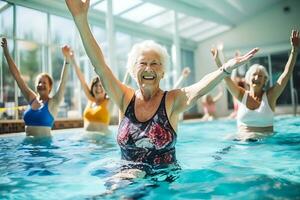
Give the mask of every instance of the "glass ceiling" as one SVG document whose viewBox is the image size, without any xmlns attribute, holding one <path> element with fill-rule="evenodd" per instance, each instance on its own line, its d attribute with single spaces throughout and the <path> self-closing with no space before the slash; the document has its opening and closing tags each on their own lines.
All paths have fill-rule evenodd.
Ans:
<svg viewBox="0 0 300 200">
<path fill-rule="evenodd" d="M 164 7 L 148 2 L 140 0 L 113 0 L 113 15 L 121 18 L 148 26 L 151 28 L 160 29 L 165 32 L 171 34 L 174 32 L 174 12 L 172 9 Z M 191 40 L 195 42 L 199 42 L 230 29 L 230 26 L 219 24 L 197 17 L 189 16 L 185 14 L 178 12 L 178 28 L 180 37 Z M 91 7 L 92 9 L 106 13 L 107 12 L 106 1 L 108 0 L 91 0 Z"/>
</svg>

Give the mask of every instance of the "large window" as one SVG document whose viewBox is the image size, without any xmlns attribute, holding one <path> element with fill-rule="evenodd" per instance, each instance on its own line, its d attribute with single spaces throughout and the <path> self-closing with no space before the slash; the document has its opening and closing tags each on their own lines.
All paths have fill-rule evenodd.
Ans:
<svg viewBox="0 0 300 200">
<path fill-rule="evenodd" d="M 35 91 L 35 79 L 37 75 L 42 72 L 47 72 L 52 76 L 54 83 L 51 96 L 56 91 L 59 84 L 64 60 L 61 50 L 61 45 L 68 44 L 73 49 L 77 60 L 88 84 L 92 78 L 96 75 L 93 69 L 84 49 L 78 32 L 72 20 L 31 9 L 2 2 L 0 2 L 0 34 L 5 35 L 8 39 L 8 43 L 11 54 L 20 71 L 25 82 Z M 25 104 L 27 103 L 19 90 L 13 77 L 10 73 L 2 53 L 1 55 L 0 65 L 0 108 L 7 107 L 10 115 L 6 118 L 16 118 L 17 115 L 15 110 L 16 106 Z M 81 89 L 78 79 L 73 69 L 71 67 L 65 92 L 64 99 L 59 110 L 58 117 L 81 117 L 82 111 L 87 102 L 84 94 Z M 127 56 L 133 45 L 146 39 L 154 39 L 152 38 L 141 38 L 116 30 L 115 36 L 114 61 L 112 68 L 114 74 L 118 75 L 119 80 L 123 80 L 126 70 Z M 107 61 L 109 54 L 109 45 L 106 31 L 103 27 L 92 25 L 92 31 L 98 43 L 100 44 Z M 167 76 L 162 80 L 161 86 L 165 89 L 170 89 L 176 77 L 172 77 L 171 66 L 166 69 Z M 189 51 L 182 51 L 182 66 L 189 66 L 193 71 L 193 52 Z M 194 76 L 190 76 L 185 84 L 191 84 Z M 130 78 L 130 85 L 136 88 L 136 82 Z M 159 42 L 167 48 L 170 54 L 170 47 L 161 42 Z M 0 118 L 3 113 L 1 108 Z M 19 118 L 23 117 L 20 112 Z"/>
<path fill-rule="evenodd" d="M 16 105 L 15 104 L 15 92 L 14 88 L 15 80 L 11 74 L 8 67 L 6 60 L 2 52 L 2 47 L 1 50 L 1 77 L 0 81 L 1 87 L 1 93 L 0 106 L 1 108 L 5 108 L 0 114 L 0 118 L 3 119 L 12 119 L 15 115 L 15 110 L 13 109 Z M 13 56 L 14 47 L 13 42 L 12 40 L 8 39 L 8 44 L 11 56 L 12 55 Z"/>
<path fill-rule="evenodd" d="M 37 44 L 32 42 L 22 41 L 18 41 L 17 44 L 18 49 L 17 54 L 17 58 L 19 65 L 20 71 L 22 75 L 23 80 L 28 84 L 30 88 L 35 89 L 35 79 L 38 74 L 42 71 L 42 65 L 44 64 L 42 60 L 42 47 Z"/>
<path fill-rule="evenodd" d="M 17 38 L 20 39 L 28 40 L 33 41 L 40 43 L 46 43 L 47 37 L 47 17 L 46 13 L 44 13 L 34 10 L 22 7 L 17 6 L 17 10 L 16 14 L 17 18 L 16 23 L 17 21 L 16 29 L 17 27 Z"/>
<path fill-rule="evenodd" d="M 12 36 L 13 34 L 13 8 L 10 4 L 2 2 L 0 2 L 0 34 L 6 36 Z"/>
<path fill-rule="evenodd" d="M 73 47 L 75 46 L 75 40 L 79 38 L 76 37 L 76 31 L 78 30 L 75 31 L 74 23 L 71 20 L 56 16 L 52 15 L 50 17 L 50 25 L 51 43 L 53 44 L 60 45 L 67 44 Z"/>
</svg>

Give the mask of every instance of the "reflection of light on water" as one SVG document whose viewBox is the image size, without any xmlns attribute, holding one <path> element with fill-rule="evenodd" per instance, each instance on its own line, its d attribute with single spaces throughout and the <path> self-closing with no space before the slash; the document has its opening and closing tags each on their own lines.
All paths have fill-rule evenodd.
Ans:
<svg viewBox="0 0 300 200">
<path fill-rule="evenodd" d="M 19 49 L 21 50 L 32 51 L 37 49 L 38 47 L 39 46 L 35 43 L 24 41 L 19 41 L 18 44 Z"/>
</svg>

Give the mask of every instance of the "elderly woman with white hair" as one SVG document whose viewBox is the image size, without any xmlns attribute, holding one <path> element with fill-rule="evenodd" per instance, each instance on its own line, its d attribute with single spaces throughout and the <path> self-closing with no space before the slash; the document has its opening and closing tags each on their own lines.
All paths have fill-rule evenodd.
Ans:
<svg viewBox="0 0 300 200">
<path fill-rule="evenodd" d="M 198 99 L 213 88 L 234 69 L 241 65 L 251 58 L 259 49 L 254 49 L 247 54 L 230 60 L 224 64 L 221 68 L 207 75 L 198 82 L 190 86 L 179 89 L 164 91 L 160 88 L 160 81 L 164 76 L 169 57 L 165 48 L 158 44 L 152 41 L 145 41 L 134 45 L 128 57 L 128 67 L 133 78 L 137 83 L 139 89 L 136 90 L 124 84 L 116 78 L 106 62 L 101 49 L 97 43 L 92 33 L 88 24 L 87 16 L 89 5 L 89 0 L 84 1 L 80 0 L 66 0 L 67 5 L 74 19 L 76 25 L 78 29 L 86 51 L 96 72 L 101 79 L 103 87 L 110 97 L 119 108 L 120 112 L 120 121 L 117 138 L 118 143 L 121 149 L 121 153 L 122 159 L 134 163 L 129 167 L 130 173 L 134 168 L 133 178 L 137 173 L 151 169 L 165 167 L 176 163 L 175 151 L 175 147 L 177 135 L 176 132 L 180 113 L 195 105 Z"/>
<path fill-rule="evenodd" d="M 237 116 L 238 134 L 237 139 L 242 140 L 255 141 L 257 140 L 273 134 L 273 124 L 274 112 L 276 105 L 276 101 L 283 91 L 288 82 L 288 81 L 292 74 L 296 62 L 299 45 L 299 32 L 294 30 L 291 33 L 290 41 L 292 47 L 290 55 L 283 72 L 274 85 L 265 91 L 264 88 L 266 85 L 269 78 L 268 73 L 263 65 L 253 64 L 246 73 L 245 81 L 248 86 L 249 90 L 239 87 L 230 77 L 226 77 L 225 80 L 227 88 L 233 96 L 238 99 L 239 103 Z M 218 66 L 221 68 L 222 64 L 218 56 L 218 52 L 215 48 L 212 52 Z"/>
</svg>

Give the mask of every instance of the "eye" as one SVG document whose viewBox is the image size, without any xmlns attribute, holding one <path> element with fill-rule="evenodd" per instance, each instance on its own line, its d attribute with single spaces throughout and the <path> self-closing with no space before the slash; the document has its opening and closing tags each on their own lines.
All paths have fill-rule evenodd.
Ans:
<svg viewBox="0 0 300 200">
<path fill-rule="evenodd" d="M 146 66 L 148 64 L 145 62 L 139 62 L 139 66 Z"/>
<path fill-rule="evenodd" d="M 158 62 L 154 62 L 149 65 L 154 67 L 159 65 L 159 63 Z"/>
</svg>

